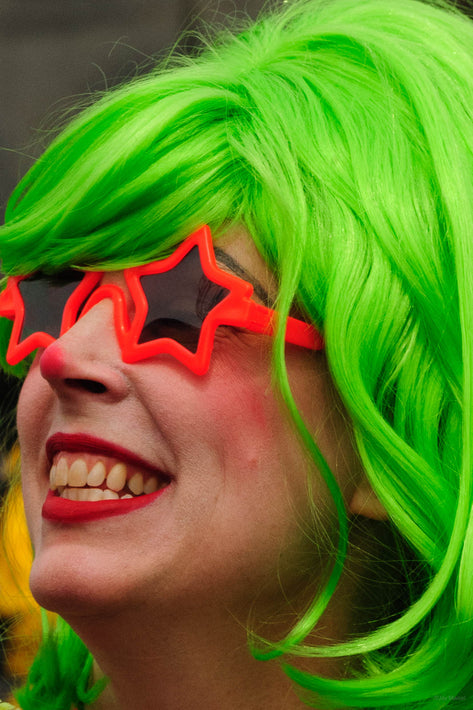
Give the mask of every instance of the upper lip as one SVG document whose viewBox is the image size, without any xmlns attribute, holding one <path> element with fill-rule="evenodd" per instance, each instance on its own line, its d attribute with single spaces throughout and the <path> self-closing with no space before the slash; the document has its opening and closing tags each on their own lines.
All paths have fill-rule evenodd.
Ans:
<svg viewBox="0 0 473 710">
<path fill-rule="evenodd" d="M 150 472 L 168 475 L 167 471 L 157 467 L 131 451 L 121 446 L 86 433 L 77 433 L 71 434 L 58 432 L 49 437 L 46 443 L 46 453 L 50 465 L 52 465 L 54 456 L 60 452 L 85 452 L 112 457 L 120 460 L 139 469 L 144 469 Z"/>
</svg>

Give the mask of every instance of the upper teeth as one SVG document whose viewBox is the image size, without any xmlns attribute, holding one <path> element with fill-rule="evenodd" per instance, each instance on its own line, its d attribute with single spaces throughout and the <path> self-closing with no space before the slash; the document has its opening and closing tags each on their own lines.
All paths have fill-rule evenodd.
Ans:
<svg viewBox="0 0 473 710">
<path fill-rule="evenodd" d="M 125 463 L 121 462 L 111 463 L 108 472 L 105 460 L 90 456 L 78 457 L 71 455 L 60 454 L 52 466 L 50 472 L 50 488 L 63 497 L 78 500 L 85 500 L 94 501 L 106 499 L 115 499 L 153 493 L 166 484 L 165 480 L 159 479 L 151 474 L 129 469 Z"/>
</svg>

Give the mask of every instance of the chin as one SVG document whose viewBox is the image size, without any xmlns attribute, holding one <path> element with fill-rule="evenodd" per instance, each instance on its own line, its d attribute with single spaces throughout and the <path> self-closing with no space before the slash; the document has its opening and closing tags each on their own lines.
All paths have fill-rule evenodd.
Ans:
<svg viewBox="0 0 473 710">
<path fill-rule="evenodd" d="M 122 569 L 120 574 L 115 573 L 83 550 L 62 550 L 56 548 L 40 551 L 35 557 L 30 576 L 30 587 L 34 598 L 41 606 L 66 618 L 71 615 L 101 615 L 119 612 L 129 596 L 127 581 Z"/>
</svg>

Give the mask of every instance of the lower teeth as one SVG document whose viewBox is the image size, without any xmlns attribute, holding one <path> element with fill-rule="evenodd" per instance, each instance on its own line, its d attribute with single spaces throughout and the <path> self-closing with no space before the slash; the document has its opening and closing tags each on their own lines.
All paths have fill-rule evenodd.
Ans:
<svg viewBox="0 0 473 710">
<path fill-rule="evenodd" d="M 109 489 L 104 490 L 97 488 L 70 488 L 68 487 L 58 491 L 59 497 L 74 501 L 95 502 L 106 500 L 130 499 L 139 496 L 134 496 L 128 493 L 121 495 Z"/>
</svg>

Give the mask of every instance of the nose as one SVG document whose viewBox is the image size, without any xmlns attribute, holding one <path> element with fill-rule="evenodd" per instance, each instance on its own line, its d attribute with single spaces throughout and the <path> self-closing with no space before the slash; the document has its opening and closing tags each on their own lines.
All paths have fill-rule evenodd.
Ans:
<svg viewBox="0 0 473 710">
<path fill-rule="evenodd" d="M 118 401 L 126 396 L 128 389 L 121 353 L 114 326 L 113 302 L 108 298 L 104 298 L 95 305 L 66 332 L 44 350 L 40 357 L 39 364 L 41 375 L 60 396 L 69 396 L 81 394 L 97 396 L 110 401 Z"/>
</svg>

